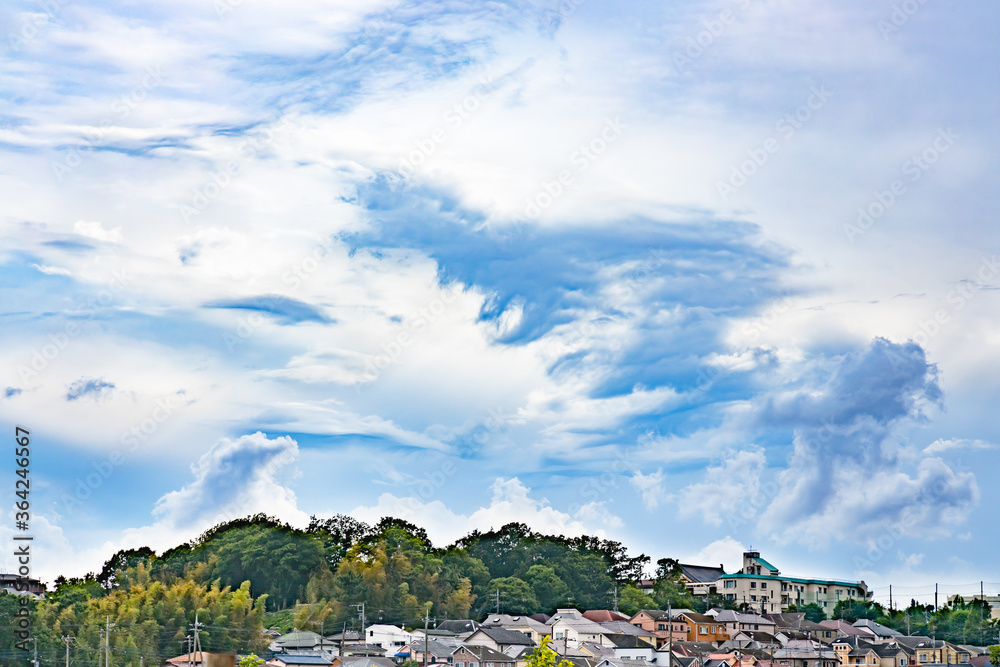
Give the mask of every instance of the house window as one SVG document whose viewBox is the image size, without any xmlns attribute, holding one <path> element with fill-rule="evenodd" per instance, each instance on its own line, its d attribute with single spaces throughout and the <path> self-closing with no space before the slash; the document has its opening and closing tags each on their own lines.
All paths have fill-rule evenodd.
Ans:
<svg viewBox="0 0 1000 667">
<path fill-rule="evenodd" d="M 756 602 L 757 600 L 757 596 L 755 595 L 751 595 L 751 601 Z"/>
<path fill-rule="evenodd" d="M 750 584 L 750 588 L 753 589 L 757 587 L 756 584 L 758 583 L 755 581 L 751 581 Z"/>
<path fill-rule="evenodd" d="M 726 597 L 726 599 L 731 601 L 735 599 L 735 598 L 734 594 L 727 594 Z"/>
<path fill-rule="evenodd" d="M 766 582 L 762 582 L 761 584 L 761 588 L 764 589 L 768 588 L 767 587 L 767 583 Z"/>
<path fill-rule="evenodd" d="M 727 588 L 735 588 L 736 586 L 736 581 L 734 580 L 726 580 L 725 583 L 724 587 Z"/>
<path fill-rule="evenodd" d="M 465 663 L 462 661 L 460 661 L 455 663 L 456 667 L 465 667 Z"/>
<path fill-rule="evenodd" d="M 699 626 L 699 633 L 703 635 L 707 635 L 708 631 L 706 626 Z"/>
<path fill-rule="evenodd" d="M 658 630 L 666 630 L 666 624 L 661 624 L 658 624 Z"/>
</svg>

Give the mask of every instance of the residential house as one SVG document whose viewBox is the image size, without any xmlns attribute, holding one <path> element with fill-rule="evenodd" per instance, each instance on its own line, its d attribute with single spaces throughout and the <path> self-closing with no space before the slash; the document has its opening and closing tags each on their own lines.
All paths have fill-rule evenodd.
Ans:
<svg viewBox="0 0 1000 667">
<path fill-rule="evenodd" d="M 550 627 L 543 622 L 536 620 L 530 616 L 515 616 L 504 614 L 494 614 L 489 616 L 483 623 L 482 627 L 501 627 L 508 630 L 520 632 L 530 637 L 534 644 L 540 643 L 541 637 L 550 635 Z"/>
<path fill-rule="evenodd" d="M 317 655 L 279 654 L 264 663 L 265 667 L 330 667 L 333 662 Z"/>
<path fill-rule="evenodd" d="M 784 646 L 773 652 L 773 662 L 779 667 L 838 667 L 839 661 L 835 651 L 817 641 L 811 640 L 791 640 Z"/>
<path fill-rule="evenodd" d="M 5 574 L 0 574 L 0 589 L 12 595 L 26 595 L 36 599 L 43 597 L 46 591 L 46 585 L 37 579 L 22 577 L 16 574 Z"/>
<path fill-rule="evenodd" d="M 712 609 L 705 613 L 711 617 L 719 624 L 724 626 L 729 637 L 742 630 L 763 631 L 773 635 L 776 630 L 776 624 L 769 619 L 755 614 L 738 612 L 730 610 L 722 610 Z"/>
<path fill-rule="evenodd" d="M 605 635 L 605 640 L 611 643 L 615 658 L 641 661 L 647 663 L 651 663 L 656 662 L 657 651 L 654 645 L 649 643 L 634 635 L 616 634 Z"/>
<path fill-rule="evenodd" d="M 869 619 L 860 619 L 853 624 L 859 630 L 880 640 L 885 640 L 904 636 L 900 632 Z"/>
<path fill-rule="evenodd" d="M 686 640 L 693 642 L 697 641 L 700 642 L 720 643 L 728 640 L 730 636 L 724 624 L 720 623 L 713 617 L 698 613 L 685 611 L 680 613 L 680 617 L 684 619 L 689 628 Z"/>
<path fill-rule="evenodd" d="M 657 647 L 661 646 L 668 641 L 688 640 L 690 633 L 690 625 L 683 615 L 694 611 L 686 609 L 672 610 L 670 615 L 664 610 L 640 610 L 628 621 L 632 624 L 653 633 L 657 639 Z"/>
<path fill-rule="evenodd" d="M 614 634 L 625 634 L 638 637 L 656 647 L 657 639 L 655 634 L 638 626 L 632 624 L 627 621 L 614 621 L 602 623 L 600 625 Z"/>
<path fill-rule="evenodd" d="M 385 649 L 386 655 L 390 656 L 394 655 L 408 645 L 413 639 L 412 634 L 399 627 L 393 625 L 379 624 L 374 624 L 367 627 L 365 631 L 365 643 L 371 645 L 377 645 Z"/>
<path fill-rule="evenodd" d="M 525 633 L 501 627 L 489 626 L 482 626 L 463 641 L 466 646 L 486 646 L 496 651 L 511 655 L 516 655 L 525 647 L 535 647 L 535 642 Z"/>
<path fill-rule="evenodd" d="M 782 576 L 777 568 L 760 557 L 759 551 L 746 551 L 743 558 L 743 566 L 738 573 L 722 575 L 716 583 L 717 591 L 731 601 L 745 604 L 750 608 L 765 613 L 783 612 L 792 604 L 800 606 L 814 602 L 831 613 L 839 600 L 868 600 L 870 594 L 864 581 L 855 582 Z"/>
<path fill-rule="evenodd" d="M 834 638 L 841 636 L 860 635 L 866 635 L 867 633 L 861 629 L 843 620 L 824 620 L 818 624 L 835 632 Z"/>
<path fill-rule="evenodd" d="M 515 667 L 516 662 L 515 658 L 484 645 L 468 645 L 464 644 L 454 650 L 451 657 L 454 667 Z"/>
<path fill-rule="evenodd" d="M 915 652 L 911 649 L 894 641 L 889 641 L 873 646 L 880 659 L 880 667 L 909 667 L 916 664 L 915 656 Z"/>
<path fill-rule="evenodd" d="M 453 651 L 461 645 L 460 641 L 452 637 L 429 637 L 425 640 L 421 638 L 412 642 L 407 648 L 410 658 L 421 664 L 450 664 Z"/>
<path fill-rule="evenodd" d="M 829 645 L 838 635 L 837 631 L 833 628 L 807 620 L 803 612 L 793 613 L 765 614 L 764 617 L 774 621 L 778 629 L 777 632 L 784 633 L 791 638 L 794 633 L 794 638 L 813 639 Z"/>
<path fill-rule="evenodd" d="M 582 613 L 583 618 L 601 624 L 606 622 L 623 621 L 627 622 L 629 618 L 628 616 L 619 612 L 610 610 L 589 610 Z"/>
<path fill-rule="evenodd" d="M 549 619 L 548 623 L 554 644 L 561 645 L 565 648 L 571 647 L 576 648 L 583 642 L 588 641 L 600 644 L 605 644 L 604 635 L 612 633 L 599 624 L 586 619 L 576 609 L 559 609 L 555 615 Z"/>
<path fill-rule="evenodd" d="M 875 642 L 873 636 L 863 635 L 843 635 L 838 637 L 832 642 L 831 647 L 837 656 L 839 664 L 845 667 L 849 665 L 880 665 L 879 655 L 875 649 Z"/>
<path fill-rule="evenodd" d="M 683 564 L 679 564 L 681 572 L 680 578 L 692 594 L 699 596 L 714 595 L 720 593 L 715 583 L 726 573 L 722 564 L 718 567 Z"/>
<path fill-rule="evenodd" d="M 947 665 L 955 665 L 969 662 L 971 656 L 968 651 L 948 642 L 940 640 L 925 640 L 911 647 L 914 651 L 916 656 L 916 663 L 923 666 L 940 663 Z"/>
<path fill-rule="evenodd" d="M 648 667 L 648 664 L 641 661 L 627 658 L 605 658 L 599 661 L 595 667 Z"/>
<path fill-rule="evenodd" d="M 317 633 L 309 631 L 305 631 L 293 630 L 293 632 L 282 635 L 272 641 L 271 646 L 271 650 L 278 653 L 283 652 L 299 650 L 320 650 L 331 646 L 331 642 Z"/>
<path fill-rule="evenodd" d="M 344 656 L 333 656 L 331 667 L 396 667 L 397 663 L 388 658 L 382 657 L 354 656 L 350 657 Z"/>
</svg>

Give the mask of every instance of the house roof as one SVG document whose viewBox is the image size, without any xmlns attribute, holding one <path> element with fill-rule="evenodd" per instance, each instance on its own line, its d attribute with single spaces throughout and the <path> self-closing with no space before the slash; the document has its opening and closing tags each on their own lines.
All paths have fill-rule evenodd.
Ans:
<svg viewBox="0 0 1000 667">
<path fill-rule="evenodd" d="M 610 622 L 600 623 L 603 627 L 615 633 L 646 637 L 655 637 L 655 633 L 625 621 L 614 621 Z"/>
<path fill-rule="evenodd" d="M 721 576 L 719 580 L 726 579 L 737 579 L 741 578 L 756 579 L 764 579 L 776 581 L 784 581 L 796 583 L 842 586 L 854 588 L 859 588 L 864 582 L 860 581 L 825 580 L 821 579 L 812 579 L 774 575 L 734 573 Z"/>
<path fill-rule="evenodd" d="M 869 619 L 858 619 L 853 625 L 858 628 L 865 629 L 880 637 L 897 637 L 904 636 L 900 632 Z"/>
<path fill-rule="evenodd" d="M 550 631 L 547 625 L 531 616 L 514 616 L 506 614 L 490 614 L 483 623 L 483 626 L 512 628 L 510 627 L 526 627 L 535 632 L 542 634 L 546 634 Z"/>
<path fill-rule="evenodd" d="M 605 635 L 609 641 L 614 644 L 616 648 L 654 648 L 651 644 L 634 635 L 616 634 Z"/>
<path fill-rule="evenodd" d="M 396 667 L 396 663 L 392 659 L 383 657 L 352 656 L 338 658 L 344 667 Z"/>
<path fill-rule="evenodd" d="M 309 631 L 295 631 L 281 636 L 275 639 L 274 642 L 287 648 L 294 647 L 312 647 L 321 643 L 322 637 L 317 633 Z"/>
<path fill-rule="evenodd" d="M 837 620 L 825 620 L 820 622 L 820 625 L 834 630 L 843 635 L 855 635 L 864 634 L 863 631 L 844 621 L 839 619 Z"/>
<path fill-rule="evenodd" d="M 317 655 L 280 654 L 272 658 L 272 662 L 280 662 L 287 665 L 332 665 L 331 661 Z"/>
<path fill-rule="evenodd" d="M 455 649 L 452 653 L 463 650 L 473 654 L 479 658 L 481 662 L 485 661 L 496 662 L 504 662 L 511 663 L 515 662 L 514 658 L 508 655 L 494 650 L 486 646 L 469 645 L 463 644 Z"/>
<path fill-rule="evenodd" d="M 534 644 L 531 638 L 521 632 L 496 626 L 483 626 L 478 629 L 470 638 L 480 633 L 484 634 L 499 644 L 533 646 Z"/>
<path fill-rule="evenodd" d="M 693 583 L 709 583 L 718 580 L 725 572 L 722 566 L 717 567 L 683 564 L 679 564 L 683 576 Z"/>
<path fill-rule="evenodd" d="M 182 663 L 186 664 L 188 660 L 189 654 L 186 653 L 173 658 L 167 659 L 166 662 L 176 664 Z M 202 659 L 207 659 L 210 654 L 207 652 L 195 651 L 191 659 L 198 664 L 204 660 Z"/>
<path fill-rule="evenodd" d="M 601 623 L 615 621 L 628 621 L 629 617 L 621 613 L 609 610 L 589 610 L 582 613 L 583 618 L 590 620 L 596 623 Z"/>
<path fill-rule="evenodd" d="M 760 564 L 764 567 L 771 571 L 778 572 L 779 570 L 767 561 L 757 556 L 754 560 Z"/>
<path fill-rule="evenodd" d="M 683 612 L 681 615 L 696 623 L 709 624 L 718 622 L 714 617 L 694 612 Z"/>
<path fill-rule="evenodd" d="M 440 622 L 435 629 L 459 634 L 475 632 L 481 626 L 476 620 L 448 620 Z"/>
</svg>

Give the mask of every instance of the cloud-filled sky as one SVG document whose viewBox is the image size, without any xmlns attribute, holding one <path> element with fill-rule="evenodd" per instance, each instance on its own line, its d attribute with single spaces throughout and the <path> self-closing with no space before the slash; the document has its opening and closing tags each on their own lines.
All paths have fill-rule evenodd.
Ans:
<svg viewBox="0 0 1000 667">
<path fill-rule="evenodd" d="M 601 534 L 653 556 L 733 566 L 749 544 L 787 573 L 865 580 L 885 599 L 889 583 L 923 597 L 936 583 L 997 582 L 1000 427 L 993 415 L 1000 390 L 1000 227 L 997 223 L 999 82 L 996 3 L 727 0 L 716 2 L 307 0 L 218 0 L 158 2 L 14 0 L 2 9 L 0 152 L 2 315 L 0 414 L 12 439 L 16 424 L 32 431 L 31 489 L 36 573 L 48 579 L 95 570 L 118 547 L 170 548 L 222 520 L 262 511 L 302 526 L 310 515 L 401 516 L 425 527 L 442 546 L 468 532 L 519 519 L 544 532 Z M 0 535 L 16 533 L 11 512 Z"/>
</svg>

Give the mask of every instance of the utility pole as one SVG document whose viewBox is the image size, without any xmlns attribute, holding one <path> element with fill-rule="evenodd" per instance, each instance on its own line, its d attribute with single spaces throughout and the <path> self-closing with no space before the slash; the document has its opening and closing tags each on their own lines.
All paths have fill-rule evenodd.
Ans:
<svg viewBox="0 0 1000 667">
<path fill-rule="evenodd" d="M 194 662 L 204 664 L 204 656 L 199 654 L 203 652 L 200 642 L 200 636 L 199 631 L 201 626 L 205 624 L 199 623 L 198 616 L 197 610 L 195 620 L 191 627 L 193 631 L 193 649 L 194 657 L 193 655 Z"/>
<path fill-rule="evenodd" d="M 366 620 L 365 615 L 365 603 L 360 603 L 362 604 L 352 605 L 359 610 L 359 617 L 361 621 L 361 631 L 362 643 L 366 643 L 367 639 L 365 631 Z"/>
<path fill-rule="evenodd" d="M 37 649 L 37 638 L 32 638 L 34 647 L 33 652 L 33 663 L 34 667 L 39 667 Z"/>
<path fill-rule="evenodd" d="M 500 590 L 498 589 L 495 594 L 496 598 L 496 612 L 499 616 L 500 612 Z"/>
<path fill-rule="evenodd" d="M 934 611 L 937 612 L 938 610 L 938 585 L 936 582 L 935 587 L 935 594 Z"/>
<path fill-rule="evenodd" d="M 344 620 L 342 633 L 340 642 L 338 648 L 338 657 L 343 657 L 343 647 L 346 640 L 346 622 Z"/>
<path fill-rule="evenodd" d="M 102 653 L 101 646 L 103 643 L 103 636 L 104 630 L 99 628 L 99 641 L 97 649 L 98 663 L 98 667 L 101 667 Z"/>
<path fill-rule="evenodd" d="M 193 637 L 190 635 L 186 635 L 184 642 L 186 645 L 186 649 L 187 663 L 189 667 L 191 667 L 192 663 L 192 653 L 191 655 L 192 647 L 192 641 Z"/>
<path fill-rule="evenodd" d="M 673 627 L 672 608 L 672 604 L 668 597 L 668 660 L 667 667 L 673 667 L 672 654 L 672 641 Z"/>
<path fill-rule="evenodd" d="M 428 658 L 428 635 L 430 618 L 429 617 L 429 606 L 425 613 L 425 629 L 424 640 L 423 663 L 424 667 L 426 667 Z"/>
<path fill-rule="evenodd" d="M 105 667 L 110 667 L 110 629 L 114 624 L 110 624 L 110 616 L 106 616 L 105 644 Z"/>
<path fill-rule="evenodd" d="M 616 580 L 614 587 L 613 596 L 613 609 L 615 613 L 619 613 L 618 604 L 618 585 Z"/>
<path fill-rule="evenodd" d="M 61 637 L 66 645 L 66 667 L 69 667 L 69 656 L 70 644 L 75 638 L 67 635 Z"/>
</svg>

